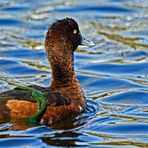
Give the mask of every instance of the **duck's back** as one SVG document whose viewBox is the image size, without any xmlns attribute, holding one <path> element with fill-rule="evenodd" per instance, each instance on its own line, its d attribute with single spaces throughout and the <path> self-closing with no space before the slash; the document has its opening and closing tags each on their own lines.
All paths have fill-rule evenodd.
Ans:
<svg viewBox="0 0 148 148">
<path fill-rule="evenodd" d="M 14 89 L 0 94 L 0 118 L 16 118 L 29 117 L 33 115 L 37 112 L 37 104 L 34 100 L 32 96 L 30 91 L 22 90 L 18 89 Z M 68 116 L 76 115 L 76 114 L 80 113 L 80 109 L 79 108 L 67 95 L 55 90 L 52 90 L 48 88 L 45 88 L 37 86 L 33 86 L 33 88 L 37 89 L 43 92 L 45 95 L 47 99 L 47 106 L 45 114 L 43 115 L 43 119 L 47 120 L 50 123 L 52 123 L 67 117 Z"/>
</svg>

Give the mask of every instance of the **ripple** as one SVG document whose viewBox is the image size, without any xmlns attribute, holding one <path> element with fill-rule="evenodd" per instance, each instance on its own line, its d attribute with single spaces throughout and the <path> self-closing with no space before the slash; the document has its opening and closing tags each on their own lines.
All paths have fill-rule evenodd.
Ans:
<svg viewBox="0 0 148 148">
<path fill-rule="evenodd" d="M 43 51 L 39 51 L 24 49 L 16 49 L 14 50 L 7 50 L 1 51 L 1 57 L 7 58 L 11 58 L 15 60 L 17 59 L 21 59 L 21 60 L 25 59 L 26 60 L 37 60 L 41 59 L 39 60 L 44 59 L 46 59 L 45 54 Z"/>
<path fill-rule="evenodd" d="M 36 147 L 37 146 L 42 147 L 46 147 L 47 145 L 42 142 L 42 140 L 35 138 L 24 138 L 20 137 L 22 138 L 10 138 L 0 139 L 0 143 L 1 147 L 12 147 L 16 148 L 19 147 L 17 148 L 26 146 L 29 147 L 27 146 L 32 147 Z"/>
<path fill-rule="evenodd" d="M 148 94 L 147 92 L 137 91 L 130 91 L 128 92 L 127 92 L 119 94 L 109 97 L 103 99 L 103 102 L 109 103 L 113 103 L 114 105 L 114 103 L 119 104 L 117 103 L 124 104 L 132 104 L 141 105 L 139 104 L 144 105 L 148 105 L 148 97 L 147 99 Z"/>
<path fill-rule="evenodd" d="M 51 12 L 58 12 L 62 13 L 61 12 L 65 13 L 66 11 L 66 13 L 69 12 L 75 12 L 77 13 L 82 12 L 80 13 L 85 12 L 97 12 L 112 13 L 131 13 L 135 11 L 134 9 L 130 9 L 118 6 L 102 6 L 104 5 L 100 6 L 90 6 L 81 5 L 73 7 L 61 8 L 48 11 Z"/>
<path fill-rule="evenodd" d="M 9 26 L 13 26 L 20 25 L 24 23 L 23 21 L 16 19 L 8 18 L 4 18 L 2 19 L 1 17 L 0 22 L 0 26 L 6 27 Z"/>
<path fill-rule="evenodd" d="M 0 124 L 0 131 L 6 130 L 12 126 L 12 124 L 6 123 L 4 124 Z"/>
<path fill-rule="evenodd" d="M 92 130 L 90 131 L 97 132 L 95 131 L 100 132 L 106 134 L 117 134 L 121 135 L 136 136 L 141 135 L 145 136 L 143 135 L 148 134 L 148 130 L 145 129 L 148 129 L 148 125 L 146 124 L 142 124 L 138 123 L 140 124 L 134 123 L 136 124 L 132 123 L 129 123 L 131 124 L 127 124 L 111 125 L 97 125 L 90 128 Z"/>
<path fill-rule="evenodd" d="M 31 6 L 30 8 L 27 6 L 7 6 L 9 7 L 4 7 L 0 8 L 0 11 L 12 11 L 13 12 L 14 10 L 15 13 L 21 11 L 21 12 L 24 11 L 31 9 Z"/>
<path fill-rule="evenodd" d="M 28 75 L 32 76 L 30 75 L 35 75 L 41 73 L 41 72 L 43 73 L 45 72 L 38 69 L 27 66 L 23 64 L 23 65 L 19 62 L 11 60 L 1 59 L 0 60 L 0 65 L 2 65 L 1 68 L 2 69 L 4 74 L 2 75 L 13 75 L 17 76 L 24 75 Z"/>
<path fill-rule="evenodd" d="M 115 74 L 124 74 L 128 75 L 132 74 L 131 75 L 135 74 L 140 75 L 147 75 L 148 71 L 148 63 L 146 62 L 142 62 L 144 63 L 129 64 L 131 63 L 127 64 L 123 64 L 109 63 L 94 63 L 96 64 L 92 63 L 94 64 L 90 63 L 90 64 L 85 66 L 82 68 L 80 69 L 84 69 L 88 71 L 97 73 L 98 72 L 104 73 Z"/>
</svg>

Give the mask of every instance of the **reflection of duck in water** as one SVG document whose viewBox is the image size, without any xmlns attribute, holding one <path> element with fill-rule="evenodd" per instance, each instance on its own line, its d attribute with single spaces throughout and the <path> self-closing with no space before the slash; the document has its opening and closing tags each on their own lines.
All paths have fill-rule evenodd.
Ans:
<svg viewBox="0 0 148 148">
<path fill-rule="evenodd" d="M 71 116 L 76 115 L 84 111 L 86 107 L 86 103 L 84 95 L 78 80 L 75 75 L 74 68 L 74 52 L 78 46 L 82 44 L 90 46 L 95 45 L 90 41 L 86 40 L 82 37 L 77 23 L 75 20 L 68 18 L 61 20 L 59 20 L 51 25 L 48 30 L 46 36 L 45 42 L 45 46 L 49 61 L 51 65 L 52 71 L 52 81 L 50 87 L 46 88 L 38 87 L 40 86 L 35 86 L 36 89 L 40 90 L 45 93 L 47 100 L 47 107 L 45 112 L 42 118 L 50 123 L 55 122 L 67 117 Z M 4 118 L 8 117 L 13 118 L 17 118 L 28 117 L 34 115 L 37 111 L 37 105 L 31 96 L 31 91 L 16 89 L 11 91 L 5 92 L 0 94 L 0 118 Z"/>
</svg>

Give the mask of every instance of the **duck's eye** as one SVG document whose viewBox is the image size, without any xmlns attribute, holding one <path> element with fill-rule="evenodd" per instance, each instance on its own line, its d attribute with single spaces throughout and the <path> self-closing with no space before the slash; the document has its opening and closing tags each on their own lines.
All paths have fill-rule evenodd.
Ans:
<svg viewBox="0 0 148 148">
<path fill-rule="evenodd" d="M 77 34 L 78 31 L 75 29 L 73 30 L 73 34 Z"/>
</svg>

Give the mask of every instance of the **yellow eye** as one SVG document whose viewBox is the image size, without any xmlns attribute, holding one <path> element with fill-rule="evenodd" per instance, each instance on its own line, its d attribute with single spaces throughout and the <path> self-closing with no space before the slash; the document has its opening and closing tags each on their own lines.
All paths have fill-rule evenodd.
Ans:
<svg viewBox="0 0 148 148">
<path fill-rule="evenodd" d="M 73 31 L 73 34 L 77 34 L 77 30 L 75 28 Z"/>
</svg>

